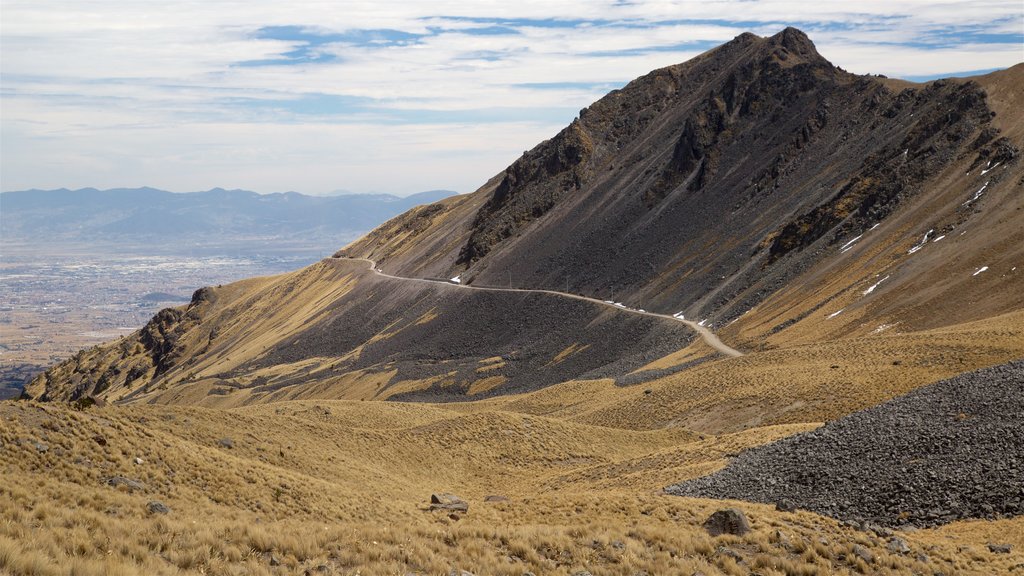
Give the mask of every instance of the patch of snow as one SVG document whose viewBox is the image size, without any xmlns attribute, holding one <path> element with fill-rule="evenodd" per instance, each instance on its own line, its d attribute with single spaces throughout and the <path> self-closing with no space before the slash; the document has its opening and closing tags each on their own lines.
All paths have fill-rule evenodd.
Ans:
<svg viewBox="0 0 1024 576">
<path fill-rule="evenodd" d="M 843 253 L 850 249 L 854 243 L 860 239 L 864 235 L 861 234 L 849 241 L 840 248 L 840 253 Z"/>
<path fill-rule="evenodd" d="M 637 310 L 639 311 L 638 312 L 642 313 L 646 313 L 647 312 L 643 309 L 641 308 Z"/>
<path fill-rule="evenodd" d="M 707 320 L 705 319 L 698 322 L 698 325 L 704 327 Z"/>
<path fill-rule="evenodd" d="M 982 266 L 973 273 L 972 276 L 976 276 L 981 273 L 987 270 L 989 266 Z"/>
<path fill-rule="evenodd" d="M 886 276 L 868 288 L 864 292 L 863 290 L 863 295 L 867 295 L 871 293 L 883 282 L 889 278 L 889 275 Z"/>
<path fill-rule="evenodd" d="M 614 304 L 614 301 L 610 300 L 604 300 L 605 303 L 610 304 Z"/>
<path fill-rule="evenodd" d="M 998 161 L 996 164 L 981 171 L 980 175 L 984 175 L 989 171 L 993 170 L 1001 164 Z"/>
<path fill-rule="evenodd" d="M 912 254 L 920 250 L 928 241 L 929 236 L 935 229 L 930 229 L 916 245 L 911 248 L 908 252 L 908 254 Z"/>
<path fill-rule="evenodd" d="M 941 235 L 932 240 L 933 243 L 937 242 L 945 238 L 945 235 Z"/>
<path fill-rule="evenodd" d="M 625 309 L 626 308 L 624 304 L 617 302 L 612 304 L 614 305 L 614 306 Z"/>
<path fill-rule="evenodd" d="M 880 223 L 876 223 L 867 231 L 869 231 L 873 230 L 879 226 L 880 226 Z"/>
<path fill-rule="evenodd" d="M 681 320 L 685 319 L 683 310 L 673 315 L 674 318 L 677 318 Z"/>
<path fill-rule="evenodd" d="M 457 284 L 461 284 L 461 275 L 459 275 L 450 279 L 450 282 Z"/>
<path fill-rule="evenodd" d="M 897 324 L 881 324 L 872 331 L 872 334 L 877 334 L 895 326 Z"/>
<path fill-rule="evenodd" d="M 837 316 L 842 313 L 845 309 L 845 308 L 837 311 L 828 315 L 826 319 L 831 319 Z"/>
<path fill-rule="evenodd" d="M 984 185 L 976 192 L 972 198 L 966 201 L 961 205 L 967 206 L 979 199 L 991 181 L 986 181 Z"/>
</svg>

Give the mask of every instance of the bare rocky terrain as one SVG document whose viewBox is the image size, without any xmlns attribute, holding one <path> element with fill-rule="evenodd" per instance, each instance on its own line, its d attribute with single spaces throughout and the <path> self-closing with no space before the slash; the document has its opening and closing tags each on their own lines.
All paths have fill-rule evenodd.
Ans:
<svg viewBox="0 0 1024 576">
<path fill-rule="evenodd" d="M 847 521 L 893 527 L 927 527 L 965 519 L 1009 517 L 1024 515 L 1024 368 L 1024 359 L 964 374 L 923 387 L 898 398 L 825 424 L 821 428 L 746 451 L 717 473 L 666 488 L 667 493 L 682 496 L 747 500 L 809 510 Z"/>
</svg>

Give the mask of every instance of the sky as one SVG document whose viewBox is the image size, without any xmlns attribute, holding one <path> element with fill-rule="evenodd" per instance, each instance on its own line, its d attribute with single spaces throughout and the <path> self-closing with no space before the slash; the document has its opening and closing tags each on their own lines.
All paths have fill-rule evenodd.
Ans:
<svg viewBox="0 0 1024 576">
<path fill-rule="evenodd" d="M 1024 4 L 1021 0 L 847 1 L 757 0 L 427 1 L 0 0 L 0 190 L 150 186 L 173 191 L 195 191 L 216 187 L 325 194 L 340 190 L 408 194 L 433 188 L 470 192 L 539 142 L 554 135 L 593 100 L 654 69 L 681 62 L 747 31 L 766 37 L 791 24 L 807 32 L 825 58 L 849 71 L 920 80 L 999 69 L 1024 61 Z"/>
</svg>

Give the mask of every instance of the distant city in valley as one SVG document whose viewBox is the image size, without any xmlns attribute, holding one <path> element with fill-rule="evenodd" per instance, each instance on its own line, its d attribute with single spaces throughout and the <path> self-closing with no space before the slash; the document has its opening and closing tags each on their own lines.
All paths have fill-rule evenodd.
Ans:
<svg viewBox="0 0 1024 576">
<path fill-rule="evenodd" d="M 17 397 L 24 382 L 50 365 L 73 355 L 80 349 L 114 339 L 141 328 L 159 309 L 186 303 L 196 289 L 246 278 L 292 271 L 327 256 L 380 223 L 412 207 L 453 195 L 451 191 L 431 191 L 404 198 L 377 194 L 316 197 L 294 193 L 262 195 L 247 191 L 214 189 L 206 192 L 178 194 L 148 188 L 99 191 L 95 189 L 9 192 L 0 194 L 2 245 L 0 264 L 0 398 Z"/>
</svg>

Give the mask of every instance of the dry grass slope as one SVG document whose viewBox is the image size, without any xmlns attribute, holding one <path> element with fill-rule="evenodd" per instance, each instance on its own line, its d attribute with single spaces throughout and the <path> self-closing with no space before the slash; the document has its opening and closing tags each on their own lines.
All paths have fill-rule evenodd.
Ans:
<svg viewBox="0 0 1024 576">
<path fill-rule="evenodd" d="M 993 555 L 983 545 L 988 539 L 1007 541 L 1007 533 L 1023 528 L 1020 520 L 964 524 L 900 535 L 914 551 L 909 555 L 888 552 L 886 540 L 808 513 L 782 513 L 761 505 L 733 503 L 749 515 L 754 531 L 743 537 L 710 537 L 699 525 L 722 503 L 664 496 L 656 489 L 669 477 L 681 479 L 721 466 L 726 455 L 808 426 L 781 427 L 702 439 L 677 429 L 643 432 L 607 429 L 496 409 L 457 413 L 440 406 L 329 401 L 301 402 L 227 410 L 149 406 L 94 409 L 78 412 L 60 406 L 25 403 L 0 405 L 0 462 L 5 474 L 0 490 L 0 571 L 16 574 L 287 574 L 319 569 L 338 574 L 446 574 L 453 566 L 480 574 L 571 574 L 585 569 L 597 574 L 749 574 L 811 574 L 998 573 L 1021 561 L 1019 554 Z M 457 519 L 424 510 L 430 491 L 453 491 L 470 501 L 470 511 Z M 138 489 L 105 483 L 112 476 L 140 481 Z M 876 559 L 870 565 L 852 552 L 854 544 L 868 549 Z M 147 504 L 156 499 L 171 508 L 167 515 L 149 512 Z M 507 502 L 483 502 L 487 494 L 507 495 Z M 1024 538 L 1010 537 L 1019 550 Z"/>
</svg>

